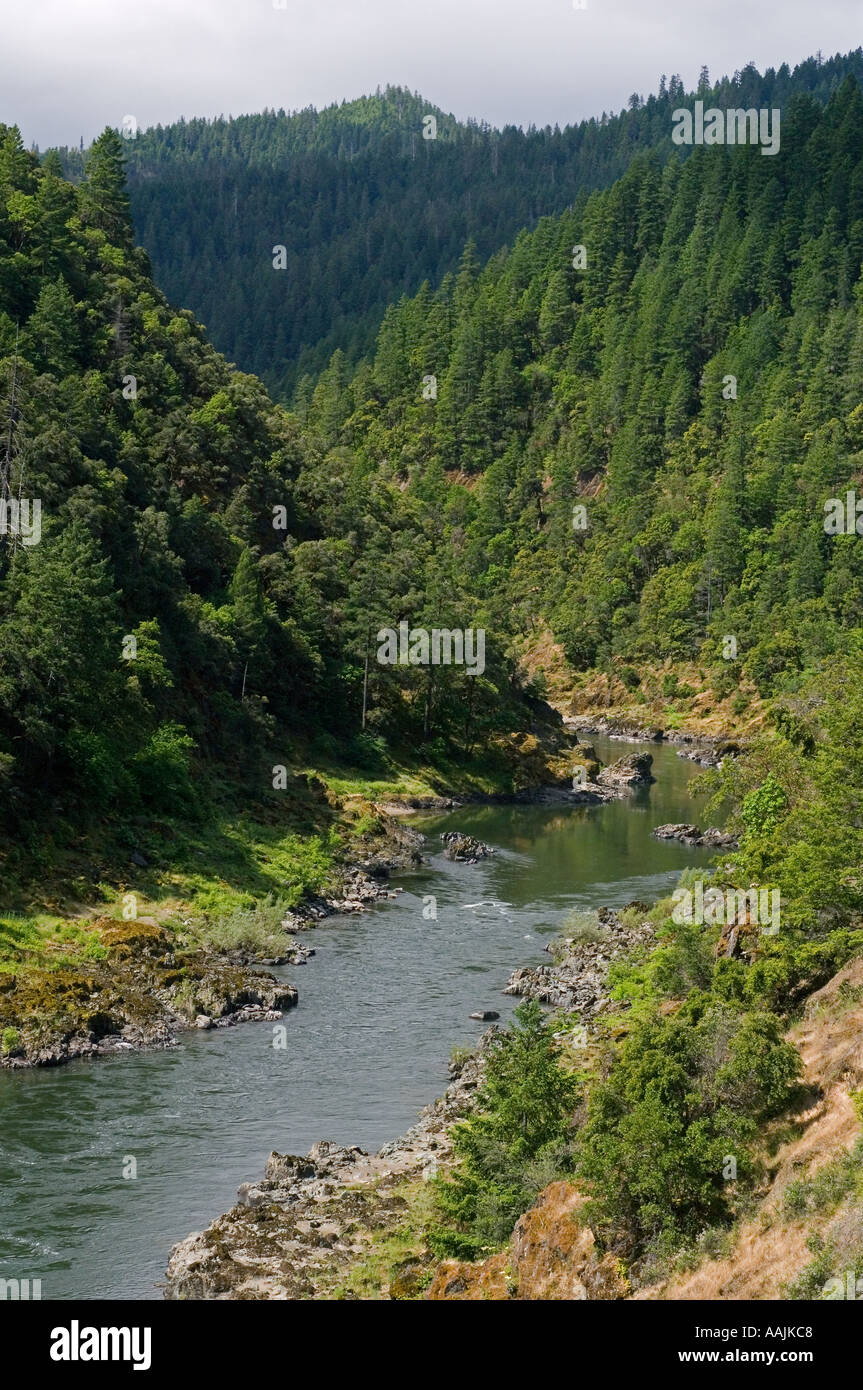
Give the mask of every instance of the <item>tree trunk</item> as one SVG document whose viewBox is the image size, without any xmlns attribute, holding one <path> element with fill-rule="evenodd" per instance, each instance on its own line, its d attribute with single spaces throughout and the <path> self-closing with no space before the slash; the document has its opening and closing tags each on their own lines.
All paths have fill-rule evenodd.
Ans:
<svg viewBox="0 0 863 1390">
<path fill-rule="evenodd" d="M 467 715 L 465 725 L 465 734 L 466 756 L 469 760 L 472 752 L 471 732 L 474 696 L 476 687 L 475 680 L 471 678 L 467 703 Z"/>
<path fill-rule="evenodd" d="M 363 732 L 366 727 L 368 695 L 369 671 L 369 633 L 367 633 L 365 652 L 363 688 L 362 713 L 362 721 L 361 726 Z"/>
</svg>

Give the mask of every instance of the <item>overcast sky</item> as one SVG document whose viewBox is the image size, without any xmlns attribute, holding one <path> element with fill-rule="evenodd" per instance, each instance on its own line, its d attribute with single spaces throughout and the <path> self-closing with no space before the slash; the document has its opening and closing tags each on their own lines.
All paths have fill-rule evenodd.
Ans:
<svg viewBox="0 0 863 1390">
<path fill-rule="evenodd" d="M 863 43 L 862 0 L 620 0 L 586 0 L 587 9 L 577 9 L 573 0 L 6 0 L 2 17 L 0 120 L 20 125 L 27 144 L 87 143 L 107 124 L 119 126 L 126 115 L 134 116 L 140 128 L 186 116 L 233 114 L 283 107 L 287 110 L 360 96 L 388 83 L 404 85 L 461 118 L 476 116 L 496 124 L 565 123 L 624 106 L 630 93 L 655 90 L 660 73 L 680 72 L 688 89 L 706 62 L 714 79 L 754 61 L 761 68 L 796 62 L 820 49 L 826 57 Z"/>
</svg>

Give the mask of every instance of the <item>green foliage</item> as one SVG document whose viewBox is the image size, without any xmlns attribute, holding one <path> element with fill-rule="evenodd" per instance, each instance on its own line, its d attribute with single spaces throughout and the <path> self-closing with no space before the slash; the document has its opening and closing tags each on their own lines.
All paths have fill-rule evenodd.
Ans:
<svg viewBox="0 0 863 1390">
<path fill-rule="evenodd" d="M 797 1051 L 783 1040 L 781 1020 L 766 1012 L 742 1012 L 694 990 L 678 1012 L 668 1017 L 656 1016 L 638 1024 L 623 1045 L 607 1079 L 592 1088 L 587 1119 L 578 1136 L 578 1173 L 594 1195 L 595 1213 L 593 1219 L 605 1242 L 625 1245 L 631 1257 L 666 1237 L 681 1240 L 695 1235 L 701 1227 L 726 1220 L 730 1211 L 729 1157 L 735 1159 L 738 1180 L 751 1176 L 758 1125 L 786 1105 L 801 1066 Z"/>
<path fill-rule="evenodd" d="M 42 535 L 33 546 L 0 538 L 0 813 L 10 833 L 39 836 L 49 802 L 61 836 L 104 814 L 172 813 L 194 816 L 226 785 L 264 803 L 271 791 L 274 766 L 288 762 L 293 744 L 321 732 L 368 768 L 379 769 L 390 748 L 425 742 L 443 767 L 529 719 L 504 634 L 490 634 L 483 677 L 468 677 L 463 666 L 384 668 L 374 658 L 381 625 L 484 627 L 486 616 L 451 542 L 468 518 L 442 476 L 426 480 L 424 495 L 406 494 L 397 476 L 373 475 L 350 447 L 331 452 L 327 439 L 271 403 L 259 382 L 237 372 L 213 351 L 190 313 L 173 311 L 151 282 L 147 258 L 133 247 L 122 163 L 130 148 L 110 129 L 94 144 L 78 188 L 58 178 L 56 158 L 40 164 L 14 129 L 1 126 L 0 145 L 0 407 L 12 494 L 41 499 Z M 348 399 L 349 374 L 333 367 L 313 402 L 324 432 L 339 432 L 365 403 Z"/>
<path fill-rule="evenodd" d="M 292 570 L 303 586 L 337 578 L 349 594 L 343 610 L 355 660 L 341 680 L 357 692 L 366 654 L 387 610 L 451 622 L 465 606 L 503 652 L 541 623 L 549 624 L 572 665 L 618 669 L 633 692 L 645 663 L 715 662 L 733 633 L 739 656 L 717 679 L 727 695 L 744 679 L 766 698 L 793 692 L 810 671 L 841 650 L 863 603 L 863 566 L 852 538 L 823 533 L 825 500 L 852 485 L 863 440 L 857 382 L 863 357 L 860 284 L 863 235 L 857 195 L 862 156 L 847 134 L 863 111 L 856 76 L 838 83 L 825 108 L 777 75 L 764 80 L 790 84 L 781 152 L 760 163 L 746 146 L 701 149 L 684 158 L 640 151 L 613 187 L 580 196 L 559 216 L 545 218 L 484 264 L 469 245 L 454 272 L 389 305 L 380 327 L 375 354 L 353 371 L 341 351 L 297 406 L 307 455 L 299 486 L 327 537 L 350 537 L 358 550 L 345 567 L 337 540 L 296 547 Z M 404 674 L 398 703 L 388 680 L 375 673 L 371 728 L 405 726 L 406 705 L 448 724 L 459 683 Z M 465 743 L 494 726 L 492 708 L 465 721 Z M 668 670 L 663 698 L 684 701 L 697 693 Z M 572 246 L 590 247 L 586 270 L 572 270 Z M 741 383 L 736 400 L 722 396 L 729 372 Z M 660 102 L 630 116 L 651 124 Z M 814 195 L 819 199 L 819 218 L 800 217 Z M 433 375 L 437 399 L 424 397 L 423 381 Z M 308 599 L 325 631 L 320 599 Z M 678 707 L 667 712 L 671 726 L 684 718 Z"/>
<path fill-rule="evenodd" d="M 776 827 L 788 805 L 788 799 L 781 785 L 771 771 L 761 786 L 747 793 L 743 800 L 740 815 L 748 836 L 755 836 L 768 834 Z"/>
<path fill-rule="evenodd" d="M 538 219 L 536 213 L 559 214 L 588 192 L 609 186 L 624 174 L 634 151 L 654 151 L 659 165 L 682 152 L 671 143 L 672 111 L 694 99 L 674 77 L 659 92 L 615 112 L 565 127 L 495 130 L 474 121 L 460 123 L 420 96 L 398 87 L 320 110 L 272 111 L 234 118 L 193 119 L 141 131 L 121 148 L 128 165 L 134 226 L 152 258 L 158 282 L 172 302 L 191 306 L 228 359 L 257 374 L 281 399 L 306 399 L 336 350 L 351 367 L 374 351 L 375 336 L 388 305 L 457 271 L 464 244 L 472 238 L 481 264 Z M 752 64 L 700 95 L 709 107 L 787 107 L 792 97 L 806 92 L 823 103 L 850 72 L 863 78 L 863 54 L 858 52 L 759 73 Z M 552 352 L 567 348 L 575 321 L 570 290 L 573 274 L 566 256 L 530 298 L 543 347 Z M 75 149 L 62 150 L 62 163 L 77 179 L 86 161 L 93 193 L 108 193 L 108 206 L 93 208 L 103 226 L 116 199 L 116 146 L 104 148 L 104 135 L 87 157 Z M 634 251 L 652 251 L 662 231 L 662 200 L 645 197 L 631 211 L 635 245 L 607 262 L 617 272 L 616 296 L 623 297 Z M 691 375 L 669 369 L 666 380 L 673 395 L 668 424 L 672 434 L 695 389 Z M 513 396 L 513 373 L 498 356 L 487 383 Z M 286 245 L 285 271 L 272 269 L 273 243 Z M 432 358 L 442 325 L 433 323 L 422 346 Z M 395 359 L 386 378 L 387 395 L 399 381 L 404 364 Z M 437 117 L 437 139 L 423 139 L 425 116 Z M 772 279 L 783 275 L 771 243 L 767 262 Z M 697 339 L 698 324 L 686 329 Z"/>
<path fill-rule="evenodd" d="M 561 1068 L 551 1030 L 536 1001 L 527 1001 L 517 1008 L 511 1028 L 495 1037 L 489 1048 L 484 1075 L 473 1115 L 454 1130 L 454 1147 L 458 1162 L 451 1176 L 435 1179 L 438 1206 L 443 1222 L 433 1231 L 432 1244 L 439 1253 L 474 1257 L 505 1240 L 519 1216 L 527 1209 L 543 1186 L 567 1169 L 573 1112 L 578 1094 L 578 1082 Z"/>
<path fill-rule="evenodd" d="M 277 956 L 283 955 L 289 939 L 281 925 L 290 906 L 287 899 L 272 894 L 258 901 L 250 908 L 239 906 L 204 921 L 196 934 L 204 944 L 217 951 L 239 951 L 250 954 Z"/>
<path fill-rule="evenodd" d="M 627 1037 L 594 1080 L 573 1132 L 581 1085 L 562 1068 L 549 1026 L 532 1002 L 491 1046 L 476 1111 L 456 1132 L 456 1170 L 435 1183 L 438 1251 L 472 1256 L 501 1243 L 546 1181 L 574 1171 L 592 1191 L 599 1240 L 637 1260 L 729 1222 L 737 1191 L 724 1172 L 733 1156 L 742 1187 L 756 1174 L 758 1131 L 792 1096 L 800 1060 L 783 1038 L 783 1016 L 863 945 L 863 646 L 859 634 L 863 562 L 855 537 L 824 534 L 823 503 L 858 479 L 863 455 L 863 227 L 862 52 L 761 77 L 752 66 L 716 90 L 718 105 L 783 104 L 783 150 L 768 161 L 746 146 L 674 151 L 667 117 L 684 95 L 679 81 L 622 117 L 561 133 L 466 130 L 441 113 L 441 144 L 414 142 L 424 106 L 400 91 L 328 111 L 194 123 L 149 133 L 129 147 L 137 221 L 171 294 L 202 309 L 220 345 L 286 393 L 310 366 L 327 369 L 299 383 L 292 414 L 216 353 L 190 312 L 170 309 L 133 242 L 119 136 L 106 130 L 71 186 L 0 125 L 0 409 L 12 491 L 42 499 L 44 536 L 33 548 L 4 541 L 0 557 L 0 811 L 8 841 L 67 834 L 93 818 L 191 816 L 227 789 L 256 801 L 273 823 L 264 878 L 278 893 L 265 903 L 207 884 L 196 907 L 219 907 L 209 938 L 219 948 L 270 949 L 285 910 L 324 885 L 334 857 L 332 832 L 285 837 L 271 774 L 302 737 L 378 776 L 397 749 L 422 750 L 441 778 L 492 758 L 506 735 L 540 712 L 515 663 L 525 638 L 551 627 L 571 664 L 617 670 L 633 692 L 646 665 L 690 661 L 721 670 L 717 694 L 755 686 L 773 719 L 745 759 L 727 759 L 711 781 L 741 840 L 722 875 L 782 890 L 782 930 L 748 957 L 714 959 L 711 931 L 660 921 L 657 949 L 613 970 L 615 995 L 631 1002 Z M 400 624 L 487 630 L 486 670 L 378 663 L 378 631 Z M 310 185 L 321 197 L 292 244 L 284 278 L 236 236 L 239 196 L 250 227 L 277 227 L 307 203 Z M 553 213 L 524 230 L 555 170 Z M 684 701 L 695 693 L 667 668 L 663 698 Z M 740 648 L 733 672 L 718 665 L 726 633 Z M 27 948 L 27 932 L 3 924 L 10 950 Z M 572 246 L 588 247 L 586 271 L 573 269 Z M 741 383 L 736 401 L 721 394 L 727 373 Z M 816 1189 L 801 1188 L 789 1199 L 809 1209 Z M 429 252 L 429 217 L 445 228 Z M 375 208 L 362 199 L 380 174 Z M 255 856 L 239 857 L 246 887 Z"/>
<path fill-rule="evenodd" d="M 783 1214 L 793 1220 L 806 1215 L 829 1215 L 846 1197 L 853 1196 L 857 1203 L 863 1198 L 863 1140 L 858 1140 L 854 1148 L 819 1168 L 813 1176 L 794 1180 L 786 1187 L 783 1197 Z"/>
</svg>

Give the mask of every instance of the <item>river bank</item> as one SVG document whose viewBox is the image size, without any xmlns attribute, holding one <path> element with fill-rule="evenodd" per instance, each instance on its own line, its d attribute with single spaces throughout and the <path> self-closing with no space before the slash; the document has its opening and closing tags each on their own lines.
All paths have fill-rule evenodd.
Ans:
<svg viewBox="0 0 863 1390">
<path fill-rule="evenodd" d="M 174 1047 L 183 1031 L 231 1027 L 245 1022 L 274 1022 L 297 1003 L 298 989 L 257 966 L 302 965 L 316 952 L 293 938 L 295 933 L 307 930 L 325 916 L 363 911 L 368 904 L 396 894 L 388 882 L 393 871 L 419 866 L 422 836 L 390 817 L 379 816 L 362 838 L 363 859 L 333 872 L 328 895 L 305 894 L 297 911 L 277 911 L 271 932 L 241 930 L 232 944 L 202 946 L 177 909 L 162 920 L 136 911 L 129 920 L 106 917 L 88 918 L 81 961 L 37 965 L 0 973 L 0 1067 L 56 1066 L 70 1061 L 131 1053 L 142 1049 Z"/>
<path fill-rule="evenodd" d="M 262 1180 L 240 1184 L 235 1205 L 201 1232 L 190 1235 L 171 1250 L 163 1293 L 166 1299 L 253 1299 L 280 1300 L 350 1296 L 357 1286 L 352 1277 L 366 1261 L 394 1253 L 407 1233 L 406 1219 L 422 1202 L 422 1187 L 451 1157 L 451 1127 L 470 1112 L 482 1072 L 482 1043 L 477 1054 L 450 1066 L 451 1082 L 442 1096 L 423 1109 L 415 1126 L 371 1155 L 357 1146 L 347 1147 L 321 1140 L 304 1156 L 270 1153 Z M 398 1297 L 413 1295 L 422 1262 L 401 1251 L 395 1276 Z"/>
<path fill-rule="evenodd" d="M 450 1063 L 451 1084 L 406 1134 L 371 1153 L 322 1141 L 303 1156 L 271 1152 L 261 1181 L 241 1183 L 234 1207 L 173 1247 L 163 1292 L 167 1299 L 269 1300 L 369 1298 L 445 1301 L 817 1298 L 831 1270 L 844 1298 L 845 1276 L 834 1276 L 859 1260 L 860 1091 L 863 957 L 856 957 L 813 993 L 785 1038 L 800 1054 L 804 1084 L 788 1092 L 788 1107 L 770 1118 L 760 1137 L 760 1178 L 741 1205 L 742 1219 L 732 1228 L 629 1267 L 595 1237 L 590 1199 L 577 1181 L 554 1179 L 520 1217 L 505 1248 L 477 1261 L 437 1258 L 428 1239 L 438 1216 L 429 1182 L 453 1162 L 452 1128 L 473 1111 L 494 1029 L 484 1035 L 474 1055 Z M 513 972 L 505 992 L 539 999 L 583 1021 L 555 1034 L 566 1068 L 585 1074 L 601 1069 L 604 1051 L 628 1032 L 625 1008 L 612 1002 L 608 989 L 610 965 L 653 949 L 656 935 L 645 904 L 633 903 L 618 912 L 600 908 L 594 934 L 551 943 L 552 964 Z"/>
<path fill-rule="evenodd" d="M 297 1002 L 297 990 L 252 967 L 258 965 L 303 964 L 313 952 L 294 938 L 328 917 L 358 913 L 401 890 L 391 887 L 391 874 L 420 866 L 422 836 L 401 821 L 406 811 L 471 804 L 601 804 L 651 782 L 650 754 L 632 754 L 603 767 L 593 748 L 556 729 L 552 760 L 541 743 L 527 757 L 531 785 L 506 792 L 471 793 L 470 804 L 453 796 L 377 804 L 360 795 L 342 800 L 331 796 L 322 782 L 306 777 L 306 788 L 331 810 L 342 815 L 342 844 L 327 871 L 324 887 L 304 886 L 295 905 L 276 912 L 266 934 L 250 911 L 237 931 L 210 934 L 208 922 L 196 923 L 193 903 L 172 901 L 165 909 L 130 892 L 119 897 L 123 918 L 82 913 L 74 924 L 78 959 L 68 957 L 68 937 L 60 922 L 56 944 L 51 940 L 29 959 L 27 950 L 0 972 L 0 1067 L 52 1066 L 75 1060 L 176 1045 L 180 1033 L 191 1028 L 229 1027 L 241 1022 L 274 1021 Z M 142 869 L 148 867 L 145 856 L 134 854 Z M 539 772 L 552 782 L 533 783 Z"/>
<path fill-rule="evenodd" d="M 483 1035 L 475 1053 L 450 1062 L 451 1081 L 443 1095 L 423 1109 L 415 1126 L 371 1154 L 324 1140 L 313 1145 L 305 1156 L 271 1152 L 262 1180 L 240 1183 L 236 1204 L 202 1231 L 191 1234 L 172 1249 L 166 1272 L 166 1299 L 288 1299 L 354 1297 L 367 1285 L 364 1297 L 419 1298 L 437 1263 L 422 1241 L 429 1214 L 429 1200 L 423 1186 L 452 1160 L 452 1127 L 470 1113 L 482 1075 L 485 1049 L 497 1031 L 494 1027 Z M 610 965 L 655 940 L 646 904 L 632 903 L 619 912 L 601 907 L 590 938 L 555 940 L 549 947 L 551 964 L 514 970 L 504 990 L 505 995 L 532 997 L 576 1016 L 570 1032 L 560 1035 L 560 1047 L 572 1056 L 583 1057 L 595 1044 L 603 1015 L 616 1008 L 607 990 Z"/>
<path fill-rule="evenodd" d="M 0 1232 L 0 1277 L 42 1277 L 43 1298 L 158 1298 L 169 1252 L 190 1230 L 202 1231 L 232 1204 L 240 1184 L 263 1173 L 270 1150 L 304 1155 L 321 1138 L 374 1153 L 411 1127 L 430 1098 L 443 1095 L 450 1081 L 446 1059 L 473 1050 L 488 1024 L 472 1019 L 474 1013 L 496 1011 L 505 1027 L 519 999 L 502 993 L 515 968 L 548 963 L 547 942 L 562 935 L 568 915 L 668 896 L 685 866 L 708 862 L 707 850 L 652 838 L 655 825 L 699 820 L 699 796 L 689 792 L 696 769 L 662 744 L 650 747 L 656 781 L 599 805 L 467 804 L 438 813 L 413 813 L 399 824 L 423 835 L 423 864 L 393 876 L 397 897 L 368 902 L 364 911 L 326 916 L 295 940 L 316 950 L 308 964 L 266 967 L 277 980 L 300 986 L 297 1005 L 286 1010 L 278 1024 L 182 1031 L 175 1046 L 126 1052 L 87 1064 L 0 1071 L 0 1184 L 17 1195 Z M 472 864 L 446 859 L 440 834 L 455 829 L 493 846 L 497 853 Z M 597 738 L 595 751 L 605 765 L 616 760 L 621 746 Z M 365 1289 L 372 1275 L 357 1265 L 349 1276 Z M 135 1181 L 124 1176 L 125 1157 L 138 1161 Z M 421 1179 L 410 1199 L 422 1202 L 429 1187 Z M 402 1239 L 396 1230 L 385 1255 Z"/>
</svg>

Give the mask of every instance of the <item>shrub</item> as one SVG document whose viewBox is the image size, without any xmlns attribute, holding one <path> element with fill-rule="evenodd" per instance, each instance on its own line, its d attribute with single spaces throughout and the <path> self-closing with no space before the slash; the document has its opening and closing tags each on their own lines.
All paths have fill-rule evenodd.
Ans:
<svg viewBox="0 0 863 1390">
<path fill-rule="evenodd" d="M 606 1080 L 596 1085 L 591 1095 L 587 1120 L 578 1137 L 578 1172 L 594 1195 L 594 1224 L 605 1240 L 625 1246 L 634 1258 L 662 1237 L 692 1239 L 703 1227 L 716 1225 L 728 1219 L 730 1188 L 724 1174 L 729 1155 L 735 1157 L 739 1179 L 753 1171 L 752 1148 L 760 1123 L 787 1103 L 801 1064 L 796 1050 L 783 1039 L 781 1020 L 764 1012 L 742 1013 L 695 990 L 676 1015 L 654 1016 L 636 1026 L 626 1040 Z"/>
<path fill-rule="evenodd" d="M 516 1010 L 512 1027 L 493 1038 L 488 1051 L 483 1083 L 478 1093 L 476 1112 L 454 1130 L 454 1149 L 458 1162 L 451 1176 L 434 1179 L 436 1202 L 442 1221 L 430 1234 L 436 1254 L 473 1258 L 505 1241 L 519 1216 L 532 1204 L 541 1189 L 569 1168 L 572 1118 L 578 1093 L 578 1082 L 562 1069 L 550 1027 L 537 1001 L 526 1001 Z"/>
<path fill-rule="evenodd" d="M 222 951 L 236 950 L 263 955 L 281 955 L 289 939 L 281 925 L 289 908 L 285 899 L 272 894 L 259 901 L 251 908 L 236 907 L 214 919 L 205 920 L 199 933 L 204 944 L 215 950 Z"/>
<path fill-rule="evenodd" d="M 169 809 L 189 811 L 195 807 L 196 799 L 189 773 L 190 755 L 196 744 L 180 724 L 171 723 L 162 725 L 153 732 L 144 748 L 131 760 L 130 766 L 142 799 L 145 803 L 156 805 L 162 810 Z"/>
</svg>

